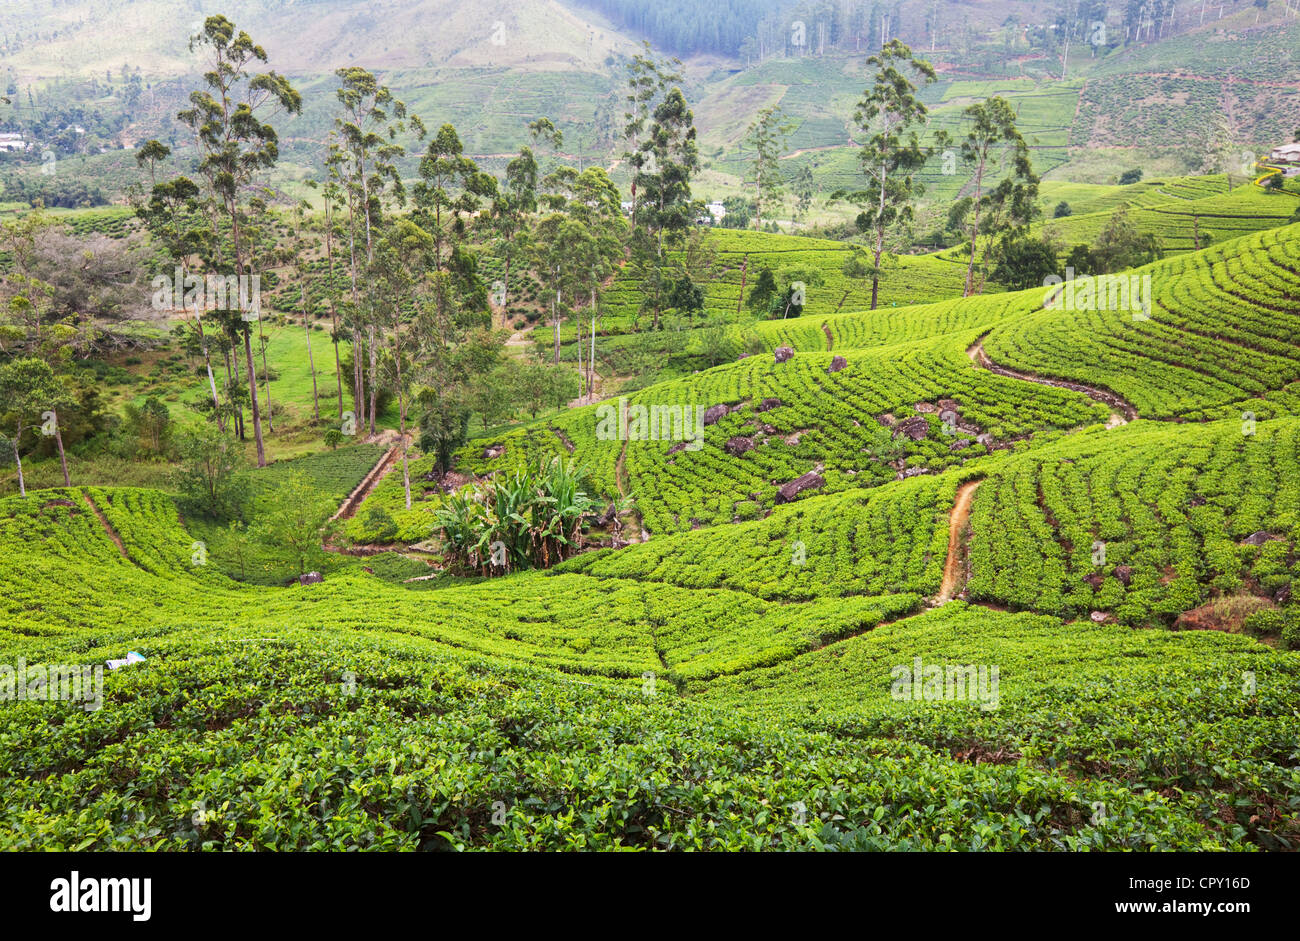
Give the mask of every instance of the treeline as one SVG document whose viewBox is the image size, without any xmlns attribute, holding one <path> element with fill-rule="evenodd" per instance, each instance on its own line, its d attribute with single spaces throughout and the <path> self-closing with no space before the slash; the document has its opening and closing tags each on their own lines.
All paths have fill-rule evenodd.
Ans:
<svg viewBox="0 0 1300 941">
<path fill-rule="evenodd" d="M 654 45 L 681 54 L 702 53 L 737 54 L 742 42 L 753 35 L 756 23 L 783 7 L 781 0 L 720 0 L 703 4 L 697 0 L 660 0 L 654 3 L 646 3 L 641 0 L 579 0 L 583 5 L 596 10 L 623 27 L 632 30 L 651 41 Z"/>
<path fill-rule="evenodd" d="M 20 202 L 35 207 L 39 204 L 49 208 L 89 208 L 108 205 L 109 200 L 98 185 L 84 178 L 78 178 L 71 175 L 10 175 L 0 175 L 0 202 Z"/>
<path fill-rule="evenodd" d="M 1122 4 L 1100 0 L 1055 0 L 1026 18 L 1016 4 L 1005 4 L 1005 14 L 994 5 L 958 0 L 726 0 L 717 3 L 677 0 L 648 4 L 633 0 L 578 0 L 674 54 L 713 53 L 740 57 L 750 64 L 772 57 L 799 57 L 878 48 L 894 38 L 931 50 L 946 48 L 966 57 L 974 55 L 977 47 L 1005 47 L 1059 54 L 1070 43 L 1099 48 L 1162 40 L 1248 8 L 1289 10 L 1291 0 L 1232 0 L 1200 4 L 1178 4 L 1171 0 L 1126 0 Z"/>
</svg>

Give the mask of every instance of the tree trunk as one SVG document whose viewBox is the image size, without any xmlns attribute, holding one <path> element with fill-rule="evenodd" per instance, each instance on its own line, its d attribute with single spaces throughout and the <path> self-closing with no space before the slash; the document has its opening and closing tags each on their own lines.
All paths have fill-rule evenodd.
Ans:
<svg viewBox="0 0 1300 941">
<path fill-rule="evenodd" d="M 974 214 L 971 241 L 971 248 L 963 297 L 973 294 L 973 275 L 976 253 L 976 245 L 979 233 L 980 213 L 980 203 L 982 196 L 982 178 L 987 157 L 987 151 L 981 152 L 981 157 L 976 176 L 976 189 L 973 206 Z"/>
<path fill-rule="evenodd" d="M 887 181 L 887 166 L 882 163 L 880 178 L 880 193 L 878 203 L 878 213 L 876 225 L 876 243 L 874 247 L 874 269 L 872 277 L 872 287 L 871 310 L 876 310 L 878 305 L 880 261 L 884 250 L 884 238 L 885 232 L 884 213 L 886 205 Z"/>
<path fill-rule="evenodd" d="M 244 341 L 250 393 L 250 405 L 252 411 L 258 468 L 266 467 L 265 449 L 261 424 L 255 366 L 251 345 L 251 328 L 246 322 L 244 333 Z M 228 208 L 232 224 L 232 239 L 236 260 L 236 277 L 243 277 L 245 269 L 238 220 L 238 210 L 231 203 Z"/>
<path fill-rule="evenodd" d="M 553 359 L 554 365 L 558 366 L 560 362 L 560 324 L 558 312 L 558 308 L 560 297 L 560 293 L 557 288 L 555 299 L 553 301 L 553 313 L 552 317 L 554 330 L 554 352 Z"/>
<path fill-rule="evenodd" d="M 202 347 L 208 380 L 214 406 L 214 415 L 219 431 L 224 433 L 225 426 L 211 363 L 211 358 L 206 336 L 201 325 L 201 321 L 196 318 L 202 342 Z"/>
<path fill-rule="evenodd" d="M 19 452 L 19 444 L 23 427 L 21 420 L 19 420 L 17 433 L 13 441 L 13 451 L 16 464 L 21 497 L 26 498 L 26 493 L 24 476 L 20 453 Z"/>
<path fill-rule="evenodd" d="M 309 367 L 312 375 L 314 418 L 318 423 L 320 419 L 320 413 L 318 395 L 317 377 L 314 362 L 314 356 L 311 343 L 311 328 L 305 302 L 305 291 L 300 280 L 300 299 L 303 310 L 303 323 L 306 336 L 307 350 L 309 358 Z"/>
<path fill-rule="evenodd" d="M 368 328 L 369 366 L 369 418 L 368 423 L 370 436 L 374 437 L 376 430 L 377 391 L 377 346 L 374 327 L 372 323 Z"/>
<path fill-rule="evenodd" d="M 244 343 L 250 391 L 250 407 L 252 413 L 257 454 L 258 468 L 266 467 L 265 449 L 262 435 L 254 357 L 251 346 L 251 329 L 244 329 Z"/>
<path fill-rule="evenodd" d="M 259 313 L 259 343 L 263 367 L 263 375 L 266 385 L 266 395 L 268 415 L 268 428 L 274 434 L 274 420 L 270 386 L 269 369 L 267 365 L 266 350 L 266 343 L 263 331 L 261 318 Z"/>
<path fill-rule="evenodd" d="M 341 372 L 341 359 L 339 349 L 339 325 L 334 283 L 335 273 L 332 246 L 332 217 L 330 211 L 330 204 L 327 198 L 326 203 L 326 242 L 329 276 L 328 294 L 330 301 L 330 305 L 332 325 L 332 343 L 334 349 L 336 364 L 337 404 L 338 418 L 341 423 L 344 410 L 343 406 Z"/>
<path fill-rule="evenodd" d="M 55 434 L 55 438 L 63 475 L 65 483 L 65 487 L 71 487 L 70 476 L 58 418 L 57 411 L 53 412 Z"/>
<path fill-rule="evenodd" d="M 744 295 L 746 283 L 748 254 L 746 253 L 743 257 L 742 262 L 741 275 L 740 292 L 737 309 L 737 316 L 740 317 L 743 311 Z"/>
<path fill-rule="evenodd" d="M 406 509 L 411 510 L 412 504 L 408 458 L 408 446 L 406 436 L 406 406 L 402 376 L 401 345 L 401 313 L 399 308 L 397 314 L 394 335 L 394 355 L 396 370 L 399 399 L 399 425 L 401 437 L 403 482 Z"/>
</svg>

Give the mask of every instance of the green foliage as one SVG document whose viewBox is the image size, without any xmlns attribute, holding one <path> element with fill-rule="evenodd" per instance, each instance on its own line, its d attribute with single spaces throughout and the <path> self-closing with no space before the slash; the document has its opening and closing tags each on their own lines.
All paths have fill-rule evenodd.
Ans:
<svg viewBox="0 0 1300 941">
<path fill-rule="evenodd" d="M 551 567 L 582 548 L 583 533 L 602 504 L 592 496 L 584 473 L 573 463 L 555 459 L 510 475 L 500 474 L 485 483 L 467 487 L 448 495 L 434 513 L 435 526 L 445 547 L 447 558 L 462 570 L 488 575 L 503 575 L 517 570 Z"/>
<path fill-rule="evenodd" d="M 178 447 L 180 463 L 175 480 L 181 507 L 189 514 L 215 521 L 243 520 L 246 516 L 251 493 L 247 469 L 241 450 L 229 437 L 208 425 L 182 437 Z"/>
<path fill-rule="evenodd" d="M 1251 436 L 1243 435 L 1239 420 L 1188 428 L 1143 423 L 1107 432 L 1075 436 L 1014 458 L 992 470 L 976 494 L 972 522 L 970 597 L 1067 616 L 1083 616 L 1094 610 L 1111 612 L 1125 624 L 1165 623 L 1213 598 L 1233 595 L 1245 586 L 1266 582 L 1270 593 L 1291 588 L 1295 574 L 1286 561 L 1300 537 L 1300 465 L 1295 444 L 1300 426 L 1293 420 L 1260 423 Z M 1276 536 L 1258 550 L 1244 542 L 1257 531 Z"/>
<path fill-rule="evenodd" d="M 329 533 L 328 520 L 337 507 L 333 500 L 312 487 L 305 475 L 295 473 L 258 507 L 259 521 L 264 539 L 281 560 L 289 566 L 301 577 L 326 557 L 322 546 Z"/>
<path fill-rule="evenodd" d="M 1263 417 L 1290 413 L 1300 378 L 1300 353 L 1292 342 L 1300 317 L 1292 259 L 1300 243 L 1300 227 L 1292 226 L 1218 244 L 1200 254 L 1167 259 L 1135 273 L 1139 277 L 1150 274 L 1153 297 L 1148 320 L 1129 309 L 1060 311 L 1042 310 L 1043 290 L 1011 296 L 1016 314 L 994 328 L 983 344 L 994 362 L 1021 371 L 1112 390 L 1136 407 L 1142 417 L 1187 419 Z"/>
</svg>

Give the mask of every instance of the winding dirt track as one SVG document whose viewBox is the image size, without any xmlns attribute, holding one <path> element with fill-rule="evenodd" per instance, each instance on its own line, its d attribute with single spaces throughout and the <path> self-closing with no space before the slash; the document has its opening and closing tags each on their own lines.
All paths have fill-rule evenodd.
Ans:
<svg viewBox="0 0 1300 941">
<path fill-rule="evenodd" d="M 964 586 L 965 576 L 964 566 L 965 560 L 965 533 L 968 525 L 974 494 L 982 481 L 974 480 L 961 485 L 957 491 L 949 523 L 949 541 L 943 579 L 939 592 L 931 602 L 931 606 L 939 606 L 952 600 Z"/>
<path fill-rule="evenodd" d="M 1049 379 L 1029 373 L 1020 372 L 998 365 L 991 360 L 983 349 L 981 336 L 967 351 L 968 356 L 979 366 L 998 375 L 1038 384 L 1080 392 L 1111 408 L 1113 412 L 1107 427 L 1117 427 L 1139 418 L 1137 409 L 1119 396 L 1106 390 L 1070 381 Z"/>
</svg>

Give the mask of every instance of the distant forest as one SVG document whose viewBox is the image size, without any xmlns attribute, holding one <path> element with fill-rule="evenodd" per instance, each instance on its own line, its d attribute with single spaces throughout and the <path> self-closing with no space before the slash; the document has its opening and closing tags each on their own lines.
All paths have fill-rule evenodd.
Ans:
<svg viewBox="0 0 1300 941">
<path fill-rule="evenodd" d="M 929 46 L 971 34 L 973 16 L 978 12 L 985 28 L 997 28 L 1003 43 L 1026 42 L 1051 52 L 1067 35 L 1077 41 L 1096 35 L 1094 24 L 1105 22 L 1112 28 L 1101 42 L 1109 46 L 1162 39 L 1213 20 L 1250 4 L 1262 12 L 1271 0 L 1218 0 L 1213 4 L 1179 4 L 1174 0 L 1053 0 L 1030 11 L 1025 3 L 958 3 L 953 0 L 659 0 L 575 0 L 662 48 L 679 55 L 712 53 L 760 61 L 772 55 L 819 55 L 832 48 L 862 49 L 862 44 L 881 44 L 890 37 Z"/>
<path fill-rule="evenodd" d="M 621 26 L 637 32 L 656 45 L 679 54 L 716 53 L 733 56 L 738 53 L 743 42 L 754 35 L 761 20 L 789 4 L 776 0 L 656 0 L 652 4 L 641 0 L 578 0 L 584 5 L 601 13 Z"/>
</svg>

